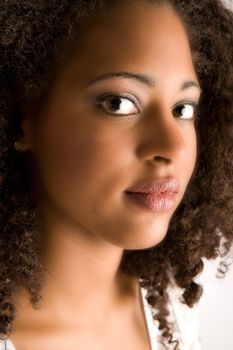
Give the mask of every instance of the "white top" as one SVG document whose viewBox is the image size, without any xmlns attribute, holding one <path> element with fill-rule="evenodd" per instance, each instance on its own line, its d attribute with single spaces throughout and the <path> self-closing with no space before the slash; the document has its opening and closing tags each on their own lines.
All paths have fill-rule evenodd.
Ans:
<svg viewBox="0 0 233 350">
<path fill-rule="evenodd" d="M 198 316 L 197 307 L 189 308 L 187 305 L 183 304 L 179 301 L 179 297 L 180 293 L 178 288 L 170 288 L 169 291 L 170 300 L 169 307 L 171 314 L 168 320 L 172 320 L 175 321 L 175 328 L 174 337 L 180 341 L 180 350 L 202 350 L 199 335 Z M 158 321 L 154 321 L 153 316 L 153 308 L 148 303 L 145 297 L 147 291 L 144 287 L 140 287 L 141 294 L 140 294 L 143 306 L 144 313 L 149 337 L 151 346 L 151 350 L 163 350 L 165 349 L 163 345 L 157 341 L 157 337 L 162 333 L 158 328 Z M 0 340 L 0 350 L 17 350 L 9 338 L 5 340 Z"/>
<path fill-rule="evenodd" d="M 173 334 L 173 338 L 179 340 L 180 345 L 179 350 L 202 350 L 200 337 L 199 334 L 199 327 L 198 312 L 197 305 L 193 306 L 193 308 L 189 308 L 187 305 L 180 302 L 179 299 L 182 290 L 179 288 L 168 288 L 169 295 L 170 299 L 168 306 L 170 313 L 168 320 L 175 322 Z M 146 319 L 146 322 L 151 345 L 151 350 L 165 350 L 165 348 L 162 344 L 157 341 L 157 339 L 162 332 L 158 328 L 159 323 L 153 319 L 154 312 L 152 307 L 147 301 L 145 297 L 148 291 L 144 288 L 140 288 L 141 290 L 142 297 Z M 171 344 L 170 349 L 174 348 Z"/>
</svg>

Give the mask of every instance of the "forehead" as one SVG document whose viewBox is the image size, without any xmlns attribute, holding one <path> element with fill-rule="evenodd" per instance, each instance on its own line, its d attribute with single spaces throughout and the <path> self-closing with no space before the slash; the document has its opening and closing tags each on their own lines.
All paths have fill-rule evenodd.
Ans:
<svg viewBox="0 0 233 350">
<path fill-rule="evenodd" d="M 78 49 L 72 60 L 71 69 L 78 68 L 80 80 L 84 74 L 86 78 L 90 79 L 97 74 L 101 74 L 116 70 L 132 70 L 136 71 L 143 70 L 149 74 L 157 76 L 176 72 L 177 76 L 194 74 L 194 71 L 187 33 L 181 19 L 174 9 L 167 5 L 157 5 L 142 1 L 138 1 L 113 8 L 97 13 L 86 21 L 81 37 L 79 39 Z"/>
</svg>

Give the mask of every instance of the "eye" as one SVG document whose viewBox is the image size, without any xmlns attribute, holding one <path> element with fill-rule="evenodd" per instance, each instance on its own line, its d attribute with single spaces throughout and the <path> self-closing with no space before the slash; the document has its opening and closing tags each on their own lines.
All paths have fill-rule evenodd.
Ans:
<svg viewBox="0 0 233 350">
<path fill-rule="evenodd" d="M 176 117 L 178 114 L 178 116 L 183 114 L 183 117 L 180 119 L 184 119 L 191 120 L 197 119 L 197 110 L 198 104 L 193 102 L 184 102 L 184 103 L 177 104 L 173 110 L 174 111 L 173 113 Z"/>
<path fill-rule="evenodd" d="M 96 105 L 99 109 L 103 110 L 106 113 L 111 115 L 115 115 L 123 118 L 129 115 L 137 114 L 139 112 L 137 108 L 135 108 L 136 104 L 136 102 L 131 98 L 122 94 L 106 94 L 97 98 Z M 120 113 L 118 112 L 116 111 L 120 111 Z"/>
</svg>

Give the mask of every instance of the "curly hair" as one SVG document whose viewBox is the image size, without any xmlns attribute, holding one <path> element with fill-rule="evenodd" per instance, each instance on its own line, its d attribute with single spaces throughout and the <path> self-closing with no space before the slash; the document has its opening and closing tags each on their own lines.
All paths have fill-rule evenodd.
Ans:
<svg viewBox="0 0 233 350">
<path fill-rule="evenodd" d="M 147 301 L 156 311 L 152 317 L 158 321 L 164 343 L 173 344 L 177 350 L 180 342 L 173 339 L 172 324 L 168 322 L 169 286 L 174 284 L 183 291 L 181 302 L 191 307 L 200 299 L 204 288 L 195 281 L 195 277 L 203 270 L 204 264 L 202 258 L 212 259 L 226 256 L 232 246 L 233 238 L 233 161 L 232 156 L 233 134 L 233 13 L 219 0 L 143 0 L 158 4 L 168 4 L 173 7 L 182 19 L 187 31 L 195 69 L 202 91 L 195 128 L 198 142 L 198 155 L 193 175 L 188 185 L 183 199 L 173 215 L 165 238 L 153 248 L 138 250 L 124 250 L 120 266 L 121 271 L 129 275 L 139 277 L 141 286 L 147 289 Z M 32 306 L 37 309 L 41 297 L 40 293 L 43 282 L 43 268 L 40 255 L 41 249 L 38 231 L 39 221 L 37 197 L 34 192 L 28 165 L 30 158 L 28 154 L 15 152 L 13 144 L 21 134 L 20 123 L 24 110 L 24 106 L 32 106 L 35 119 L 40 107 L 45 100 L 61 68 L 76 47 L 86 19 L 98 10 L 121 5 L 121 1 L 88 0 L 40 0 L 1 0 L 0 6 L 0 145 L 0 336 L 3 340 L 10 334 L 17 311 L 12 301 L 13 294 L 23 285 L 30 293 Z M 219 264 L 226 265 L 224 261 Z"/>
</svg>

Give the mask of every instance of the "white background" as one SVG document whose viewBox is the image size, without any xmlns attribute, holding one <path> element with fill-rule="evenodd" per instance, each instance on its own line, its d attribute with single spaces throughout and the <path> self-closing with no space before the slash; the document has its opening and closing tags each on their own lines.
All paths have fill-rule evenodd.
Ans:
<svg viewBox="0 0 233 350">
<path fill-rule="evenodd" d="M 212 260 L 203 259 L 204 265 L 204 271 L 194 280 L 203 286 L 204 290 L 198 305 L 199 319 L 199 330 L 202 346 L 202 350 L 233 350 L 233 264 L 228 267 L 228 271 L 225 276 L 225 278 L 217 278 L 215 274 L 219 275 L 217 268 L 218 268 L 220 259 Z M 233 258 L 233 248 L 228 255 L 229 263 Z"/>
<path fill-rule="evenodd" d="M 229 8 L 233 10 L 233 0 L 223 0 L 223 3 Z"/>
</svg>

